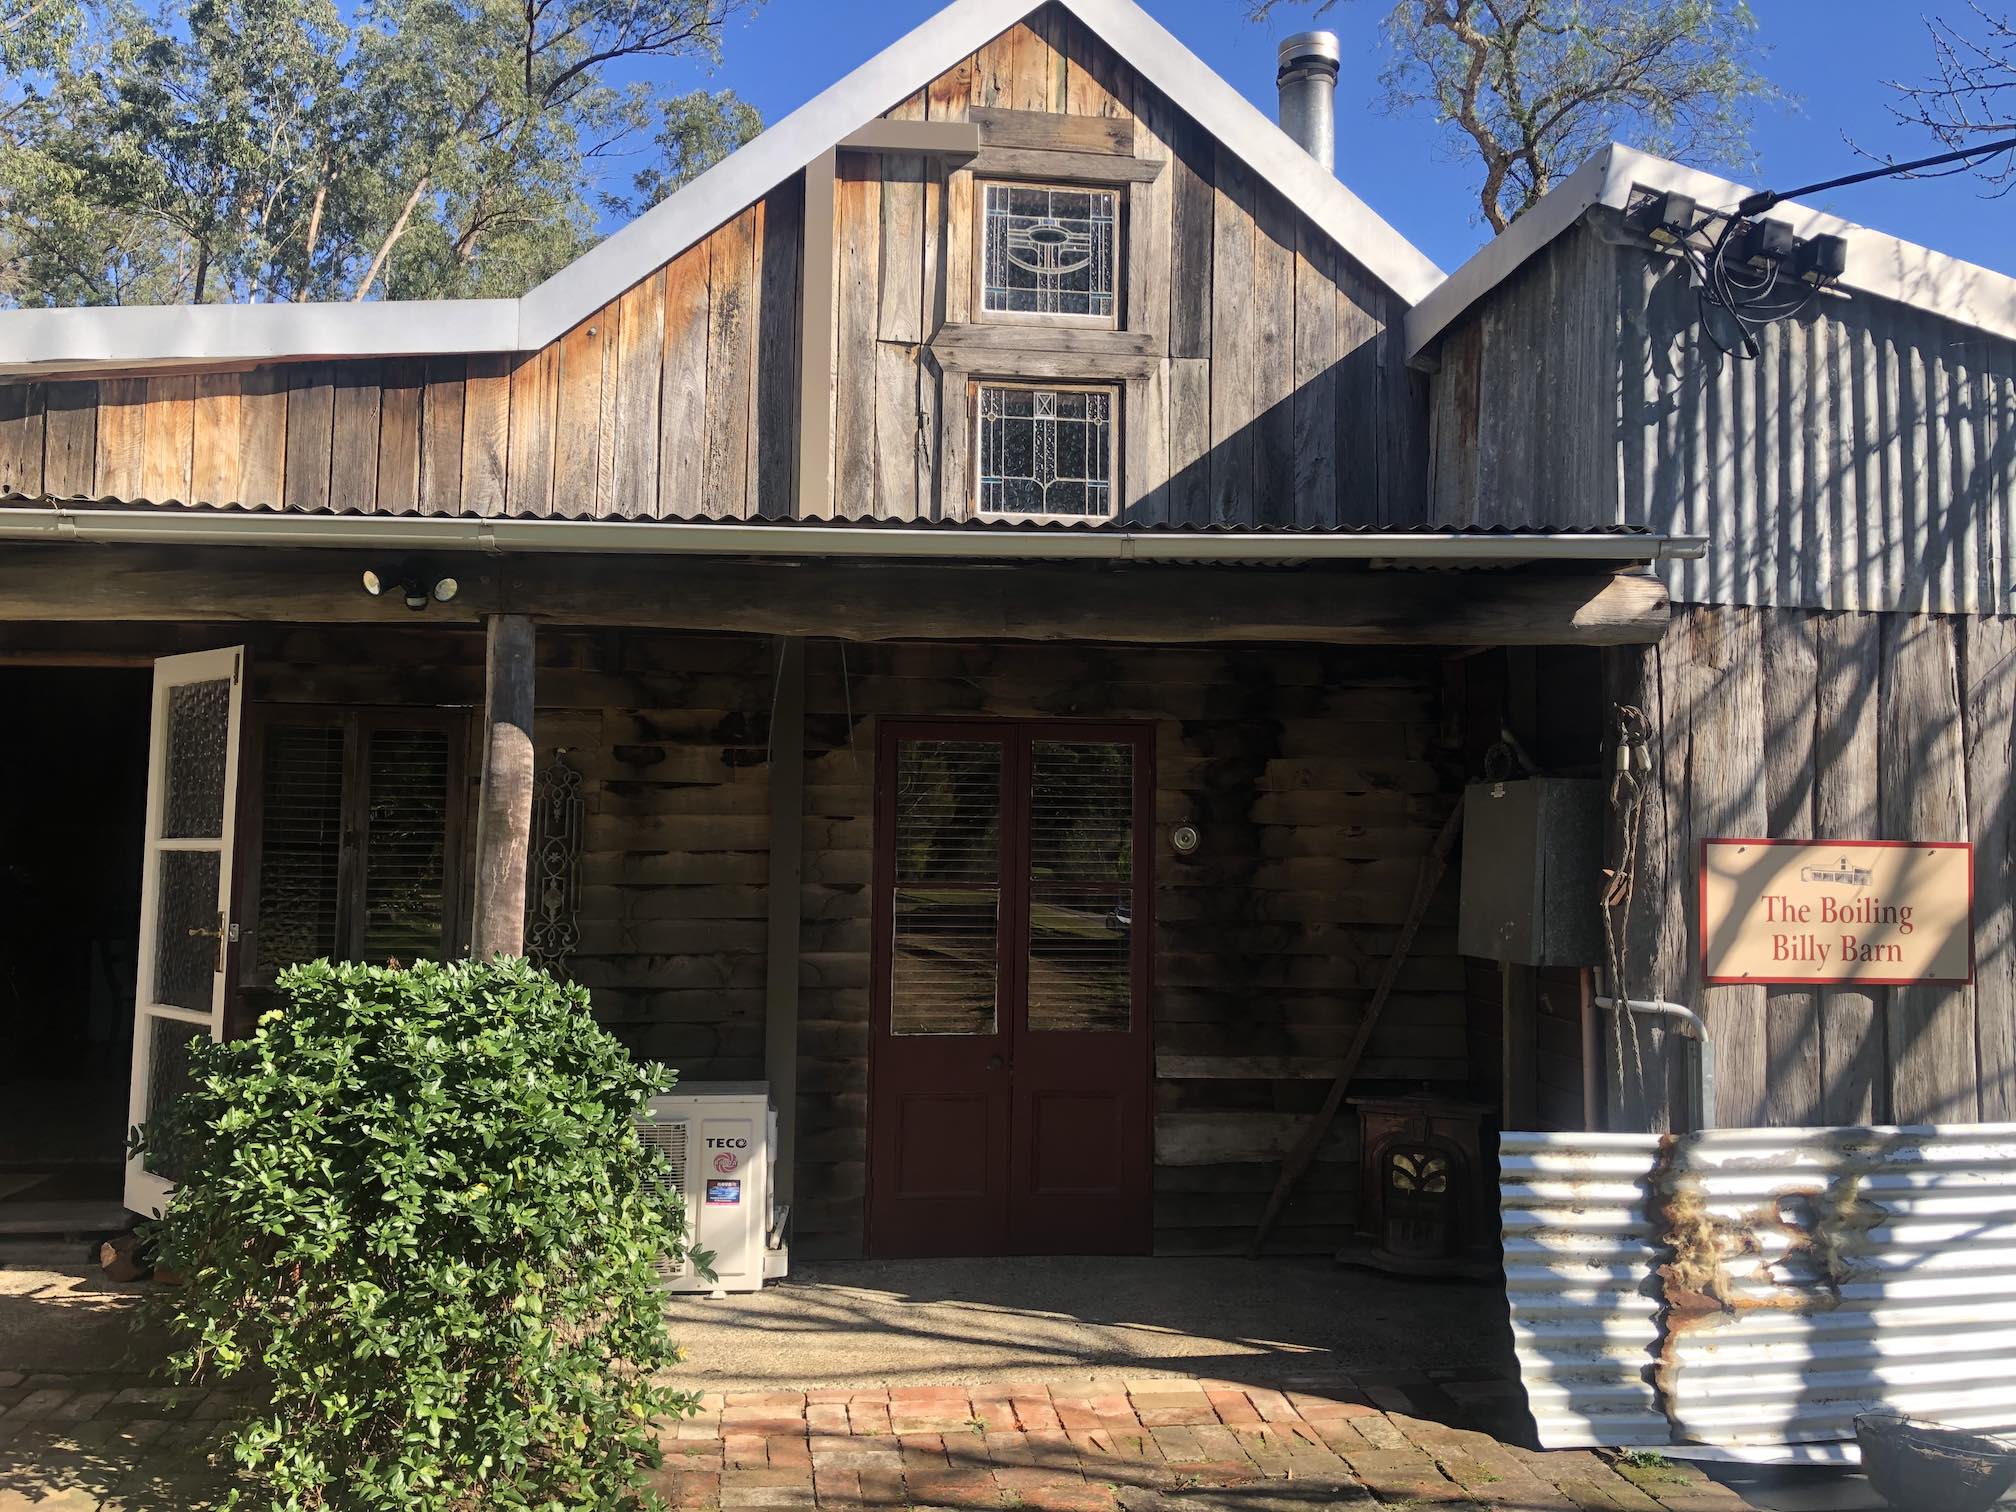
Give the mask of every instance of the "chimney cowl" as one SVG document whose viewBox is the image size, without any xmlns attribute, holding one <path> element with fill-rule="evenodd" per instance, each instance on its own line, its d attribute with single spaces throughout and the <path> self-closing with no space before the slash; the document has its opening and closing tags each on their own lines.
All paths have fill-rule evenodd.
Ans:
<svg viewBox="0 0 2016 1512">
<path fill-rule="evenodd" d="M 1278 46 L 1278 63 L 1284 71 L 1300 66 L 1326 66 L 1333 79 L 1337 74 L 1341 63 L 1341 41 L 1336 33 L 1326 30 L 1314 30 L 1288 36 Z"/>
<path fill-rule="evenodd" d="M 1334 32 L 1319 30 L 1295 34 L 1281 41 L 1278 50 L 1279 119 L 1281 127 L 1327 171 L 1334 171 L 1335 149 L 1335 90 L 1341 63 L 1341 41 Z"/>
</svg>

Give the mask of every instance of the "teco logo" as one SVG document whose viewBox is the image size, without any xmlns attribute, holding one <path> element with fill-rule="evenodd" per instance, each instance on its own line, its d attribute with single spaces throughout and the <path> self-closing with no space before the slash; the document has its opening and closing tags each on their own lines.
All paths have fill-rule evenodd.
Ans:
<svg viewBox="0 0 2016 1512">
<path fill-rule="evenodd" d="M 738 1168 L 739 1160 L 735 1154 L 730 1152 L 724 1152 L 715 1156 L 713 1163 L 715 1171 L 721 1174 L 728 1174 L 733 1172 Z"/>
<path fill-rule="evenodd" d="M 720 1138 L 709 1138 L 705 1141 L 709 1148 L 715 1148 L 746 1149 L 748 1145 L 747 1139 L 741 1138 L 724 1139 Z"/>
</svg>

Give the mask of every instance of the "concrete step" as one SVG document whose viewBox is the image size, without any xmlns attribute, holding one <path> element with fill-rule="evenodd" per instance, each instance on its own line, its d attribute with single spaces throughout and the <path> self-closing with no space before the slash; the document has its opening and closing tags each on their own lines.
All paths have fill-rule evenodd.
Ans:
<svg viewBox="0 0 2016 1512">
<path fill-rule="evenodd" d="M 26 1202 L 0 1202 L 0 1237 L 76 1237 L 82 1239 L 100 1238 L 124 1231 L 134 1225 L 135 1216 L 119 1202 L 106 1200 Z"/>
</svg>

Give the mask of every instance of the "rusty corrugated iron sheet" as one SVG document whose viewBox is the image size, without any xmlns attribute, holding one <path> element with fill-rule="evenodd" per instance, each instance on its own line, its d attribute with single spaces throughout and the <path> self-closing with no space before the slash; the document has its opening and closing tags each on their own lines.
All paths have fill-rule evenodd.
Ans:
<svg viewBox="0 0 2016 1512">
<path fill-rule="evenodd" d="M 1501 1217 L 1515 1351 L 1541 1443 L 1550 1448 L 1602 1445 L 1700 1448 L 1742 1458 L 1851 1457 L 1854 1415 L 1879 1407 L 1989 1432 L 2016 1430 L 2016 1124 L 1923 1127 L 1720 1130 L 1683 1136 L 1507 1133 L 1501 1141 Z"/>
</svg>

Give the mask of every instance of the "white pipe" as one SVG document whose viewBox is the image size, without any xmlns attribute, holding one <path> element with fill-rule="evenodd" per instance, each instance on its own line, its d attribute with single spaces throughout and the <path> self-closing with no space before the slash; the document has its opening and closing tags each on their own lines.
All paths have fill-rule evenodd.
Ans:
<svg viewBox="0 0 2016 1512">
<path fill-rule="evenodd" d="M 120 544 L 272 545 L 505 552 L 640 552 L 674 554 L 889 557 L 897 558 L 1086 559 L 1135 562 L 1295 562 L 1316 560 L 1571 561 L 1638 562 L 1704 556 L 1706 538 L 1574 532 L 1550 535 L 1467 535 L 1460 533 L 1237 533 L 1080 528 L 1016 531 L 875 526 L 618 520 L 474 519 L 459 517 L 291 514 L 242 510 L 68 508 L 58 506 L 0 507 L 0 540 L 67 540 Z"/>
</svg>

